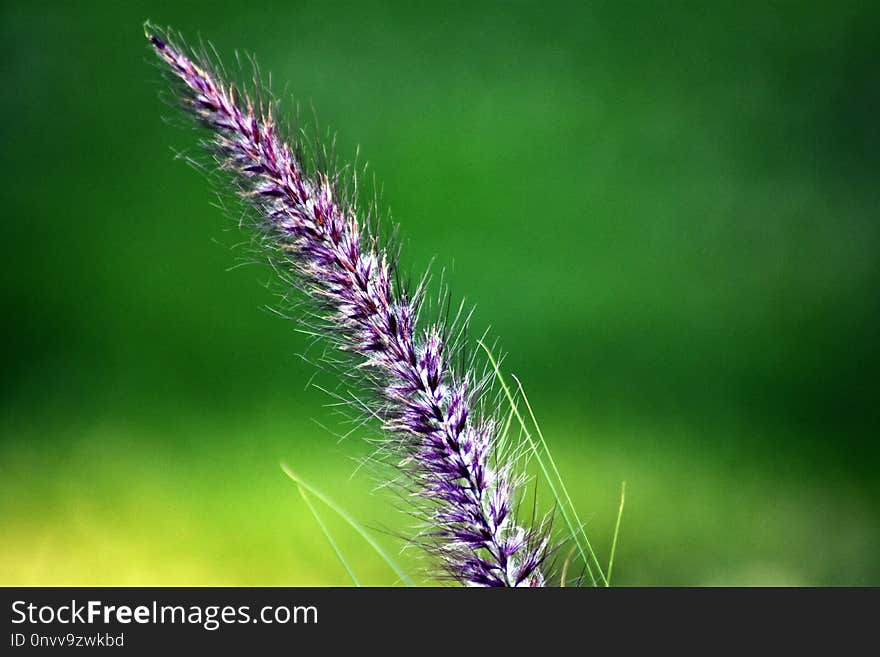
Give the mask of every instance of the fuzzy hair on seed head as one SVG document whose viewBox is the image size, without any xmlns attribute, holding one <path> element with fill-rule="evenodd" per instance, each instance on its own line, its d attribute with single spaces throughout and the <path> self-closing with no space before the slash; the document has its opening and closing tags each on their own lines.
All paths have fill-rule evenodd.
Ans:
<svg viewBox="0 0 880 657">
<path fill-rule="evenodd" d="M 409 291 L 397 280 L 396 262 L 374 228 L 358 216 L 356 196 L 342 191 L 337 173 L 307 163 L 300 150 L 278 126 L 276 104 L 264 100 L 258 85 L 252 96 L 238 91 L 207 58 L 188 49 L 181 38 L 147 24 L 144 29 L 152 48 L 175 83 L 177 101 L 209 132 L 206 142 L 217 169 L 226 174 L 245 206 L 251 210 L 262 235 L 261 243 L 310 305 L 308 320 L 312 329 L 348 358 L 347 376 L 355 376 L 360 390 L 372 400 L 365 411 L 380 419 L 382 431 L 381 455 L 400 470 L 400 484 L 413 513 L 425 524 L 418 541 L 434 558 L 441 574 L 468 586 L 544 586 L 542 568 L 549 552 L 549 526 L 539 519 L 530 530 L 515 519 L 517 490 L 523 482 L 514 454 L 502 444 L 499 426 L 490 413 L 480 412 L 486 405 L 486 381 L 468 362 L 456 367 L 456 334 L 461 334 L 463 322 L 420 323 L 424 285 Z"/>
</svg>

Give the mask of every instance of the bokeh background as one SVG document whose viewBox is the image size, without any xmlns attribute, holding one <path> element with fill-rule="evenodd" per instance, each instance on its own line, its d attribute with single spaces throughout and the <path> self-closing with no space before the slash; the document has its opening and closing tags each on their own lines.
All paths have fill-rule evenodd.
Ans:
<svg viewBox="0 0 880 657">
<path fill-rule="evenodd" d="M 2 197 L 3 357 L 0 417 L 0 584 L 345 585 L 349 580 L 295 489 L 278 468 L 282 460 L 345 507 L 396 554 L 407 525 L 352 460 L 364 451 L 356 436 L 342 442 L 325 394 L 306 385 L 314 368 L 298 357 L 308 345 L 292 324 L 262 310 L 274 302 L 268 267 L 246 265 L 234 219 L 217 210 L 207 181 L 172 155 L 195 145 L 196 134 L 163 124 L 159 77 L 141 32 L 145 18 L 211 40 L 221 53 L 254 52 L 266 71 L 338 132 L 339 152 L 349 159 L 359 144 L 402 231 L 406 268 L 418 273 L 434 258 L 456 294 L 476 304 L 474 330 L 490 327 L 508 356 L 504 368 L 522 379 L 601 558 L 607 557 L 621 480 L 629 484 L 614 577 L 620 585 L 880 585 L 880 483 L 877 472 L 880 201 L 880 4 L 735 2 L 733 3 L 414 3 L 250 2 L 4 3 L 2 10 Z M 323 516 L 362 581 L 392 585 L 395 576 L 325 508 Z M 420 559 L 406 550 L 399 560 L 415 573 Z"/>
</svg>

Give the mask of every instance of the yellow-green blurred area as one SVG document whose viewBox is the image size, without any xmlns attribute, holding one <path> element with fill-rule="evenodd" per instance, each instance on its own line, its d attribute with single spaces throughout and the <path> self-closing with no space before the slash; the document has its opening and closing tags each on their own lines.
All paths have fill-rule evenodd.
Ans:
<svg viewBox="0 0 880 657">
<path fill-rule="evenodd" d="M 145 18 L 210 40 L 232 63 L 234 50 L 255 53 L 277 92 L 290 92 L 338 132 L 338 151 L 349 160 L 359 148 L 401 227 L 404 272 L 417 276 L 432 260 L 457 297 L 477 305 L 471 333 L 500 337 L 505 370 L 521 377 L 600 559 L 607 559 L 623 479 L 627 493 L 613 582 L 622 585 L 880 585 L 878 330 L 880 326 L 880 76 L 877 64 L 880 9 L 875 3 L 741 3 L 406 3 L 249 2 L 5 3 L 2 15 L 2 188 L 3 363 L 0 384 L 0 584 L 345 585 L 351 581 L 280 463 L 284 461 L 356 517 L 419 583 L 425 559 L 399 537 L 412 535 L 411 521 L 357 464 L 368 430 L 337 440 L 350 427 L 335 420 L 328 395 L 310 386 L 309 339 L 264 308 L 276 303 L 267 266 L 235 266 L 252 259 L 232 218 L 211 205 L 215 197 L 204 177 L 172 156 L 195 147 L 197 135 L 162 122 L 176 112 L 157 98 L 162 85 L 141 30 Z M 340 548 L 364 584 L 395 584 L 396 576 L 350 528 L 316 504 Z"/>
</svg>

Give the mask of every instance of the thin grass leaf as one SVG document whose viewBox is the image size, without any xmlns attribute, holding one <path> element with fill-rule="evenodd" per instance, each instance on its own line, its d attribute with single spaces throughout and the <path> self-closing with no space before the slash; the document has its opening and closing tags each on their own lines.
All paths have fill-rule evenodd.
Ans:
<svg viewBox="0 0 880 657">
<path fill-rule="evenodd" d="M 352 580 L 355 586 L 360 587 L 361 585 L 353 570 L 340 549 L 326 526 L 317 510 L 312 503 L 302 486 L 298 484 L 297 488 L 299 492 L 316 521 L 345 569 Z"/>
<path fill-rule="evenodd" d="M 280 466 L 285 475 L 289 478 L 299 487 L 306 490 L 336 513 L 360 535 L 395 573 L 406 586 L 414 586 L 413 582 L 387 553 L 366 530 L 363 526 L 329 497 L 302 479 L 291 470 L 287 464 L 281 462 Z"/>
<path fill-rule="evenodd" d="M 525 394 L 520 383 L 519 390 L 526 404 L 543 448 L 550 462 L 555 478 L 551 474 L 531 433 L 501 372 L 497 361 L 491 351 L 481 339 L 476 342 L 486 353 L 496 377 L 526 438 L 532 452 L 550 489 L 552 495 L 583 559 L 592 582 L 595 586 L 597 582 L 591 563 L 595 566 L 604 586 L 608 584 L 599 561 L 592 547 L 562 479 Z M 557 484 L 562 490 L 562 495 L 557 489 Z"/>
<path fill-rule="evenodd" d="M 626 481 L 623 481 L 621 487 L 620 503 L 613 536 L 606 578 L 606 586 L 610 587 L 614 560 L 619 532 L 625 503 Z"/>
<path fill-rule="evenodd" d="M 563 564 L 560 576 L 560 588 L 565 588 L 566 584 L 568 569 L 573 555 L 576 548 L 572 547 L 569 551 Z"/>
<path fill-rule="evenodd" d="M 518 387 L 518 391 L 524 402 L 527 408 L 534 427 L 562 491 L 578 525 L 582 536 L 599 573 L 603 580 L 604 586 L 608 586 L 607 578 L 603 573 L 598 559 L 594 551 L 584 528 L 585 524 L 580 521 L 575 507 L 562 478 L 533 410 L 520 380 L 513 374 L 510 375 L 516 382 Z"/>
</svg>

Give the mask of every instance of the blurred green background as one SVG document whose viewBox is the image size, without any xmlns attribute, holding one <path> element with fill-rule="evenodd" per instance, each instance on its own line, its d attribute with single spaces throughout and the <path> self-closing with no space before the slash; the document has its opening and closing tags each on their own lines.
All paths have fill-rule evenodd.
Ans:
<svg viewBox="0 0 880 657">
<path fill-rule="evenodd" d="M 173 149 L 192 149 L 196 135 L 162 123 L 173 111 L 157 99 L 161 83 L 141 31 L 145 18 L 211 40 L 229 61 L 235 49 L 257 54 L 262 67 L 338 133 L 339 152 L 348 159 L 360 145 L 402 230 L 405 267 L 419 273 L 435 255 L 456 294 L 476 304 L 475 331 L 490 326 L 508 355 L 504 369 L 521 377 L 602 559 L 608 552 L 621 480 L 629 486 L 614 576 L 618 585 L 880 584 L 880 480 L 877 473 L 880 202 L 880 6 L 875 3 L 616 3 L 369 3 L 124 2 L 120 3 L 5 3 L 2 12 L 2 301 L 4 348 L 0 419 L 0 584 L 347 584 L 345 572 L 278 463 L 284 460 L 370 527 L 391 551 L 408 525 L 351 460 L 364 451 L 357 437 L 339 443 L 327 395 L 306 386 L 314 368 L 299 358 L 308 340 L 262 307 L 274 303 L 266 266 L 232 267 L 248 258 L 232 220 L 211 205 L 214 194 L 202 176 L 173 157 Z M 394 584 L 393 573 L 327 511 L 325 518 L 363 581 Z M 422 563 L 407 550 L 399 558 L 414 573 Z"/>
</svg>

